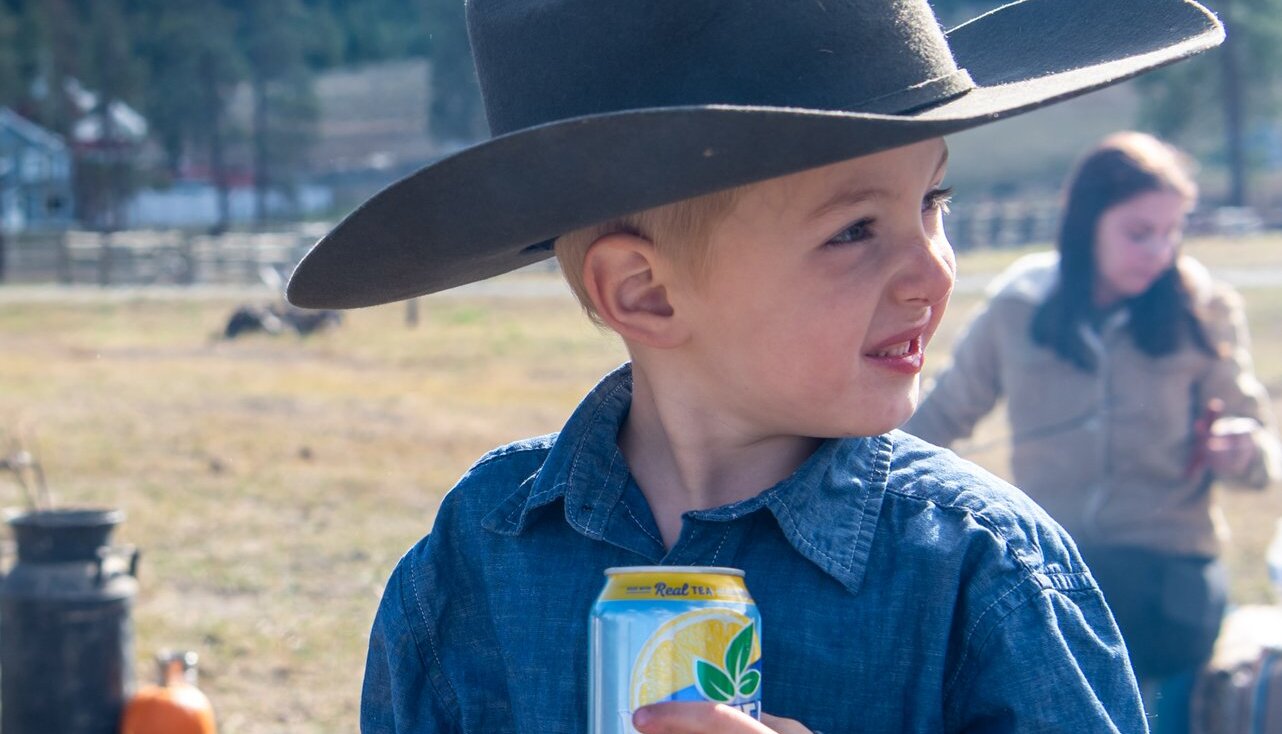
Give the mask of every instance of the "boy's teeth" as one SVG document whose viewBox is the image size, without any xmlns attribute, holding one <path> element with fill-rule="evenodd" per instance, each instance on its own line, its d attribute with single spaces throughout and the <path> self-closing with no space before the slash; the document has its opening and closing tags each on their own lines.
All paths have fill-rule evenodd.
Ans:
<svg viewBox="0 0 1282 734">
<path fill-rule="evenodd" d="M 910 342 L 906 342 L 890 347 L 878 353 L 877 356 L 884 357 L 894 357 L 903 356 L 908 353 L 910 346 Z"/>
</svg>

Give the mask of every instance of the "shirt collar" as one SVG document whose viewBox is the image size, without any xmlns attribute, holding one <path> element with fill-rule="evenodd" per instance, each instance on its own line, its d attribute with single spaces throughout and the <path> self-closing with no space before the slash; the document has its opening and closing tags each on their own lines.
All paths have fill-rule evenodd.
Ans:
<svg viewBox="0 0 1282 734">
<path fill-rule="evenodd" d="M 802 555 L 855 593 L 863 579 L 885 492 L 891 457 L 891 438 L 883 436 L 826 440 L 791 476 L 754 497 L 729 505 L 687 514 L 692 519 L 711 522 L 731 522 L 763 509 L 771 512 L 789 543 Z M 584 536 L 605 541 L 609 522 L 631 478 L 626 462 L 617 445 L 618 430 L 629 409 L 632 392 L 632 369 L 627 363 L 605 377 L 580 404 L 558 436 L 541 467 L 485 518 L 484 527 L 500 534 L 517 535 L 524 531 L 534 513 L 562 499 L 565 521 Z"/>
</svg>

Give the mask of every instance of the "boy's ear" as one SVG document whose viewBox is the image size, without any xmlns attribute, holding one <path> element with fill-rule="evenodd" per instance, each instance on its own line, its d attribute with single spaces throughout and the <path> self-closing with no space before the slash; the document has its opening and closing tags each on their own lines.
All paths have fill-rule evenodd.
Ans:
<svg viewBox="0 0 1282 734">
<path fill-rule="evenodd" d="M 625 233 L 613 233 L 602 237 L 590 245 L 584 257 L 583 278 L 585 289 L 602 321 L 627 340 L 657 348 L 669 348 L 679 345 L 685 338 L 684 330 L 669 298 L 669 283 L 665 282 L 670 270 L 651 242 L 643 237 Z"/>
</svg>

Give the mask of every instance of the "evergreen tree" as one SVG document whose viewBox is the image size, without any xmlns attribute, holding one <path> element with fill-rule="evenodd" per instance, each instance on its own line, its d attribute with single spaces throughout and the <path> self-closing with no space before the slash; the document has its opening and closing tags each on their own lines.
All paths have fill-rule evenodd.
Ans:
<svg viewBox="0 0 1282 734">
<path fill-rule="evenodd" d="M 1143 95 L 1144 122 L 1160 134 L 1201 152 L 1204 138 L 1211 139 L 1211 159 L 1223 163 L 1229 173 L 1227 203 L 1242 206 L 1249 201 L 1249 176 L 1253 163 L 1248 133 L 1272 121 L 1278 103 L 1279 65 L 1282 61 L 1282 0 L 1211 0 L 1206 4 L 1220 16 L 1228 32 L 1226 42 L 1219 48 L 1143 78 L 1137 84 Z"/>
<path fill-rule="evenodd" d="M 307 151 L 314 141 L 319 108 L 312 85 L 312 73 L 306 64 L 308 45 L 306 8 L 297 0 L 229 0 L 230 5 L 237 11 L 240 24 L 239 36 L 248 63 L 254 110 L 252 130 L 257 221 L 266 221 L 268 195 L 273 189 L 287 195 L 294 191 L 295 176 L 304 162 Z"/>
<path fill-rule="evenodd" d="M 146 109 L 156 137 L 162 143 L 170 171 L 176 174 L 184 163 L 195 157 L 195 163 L 206 167 L 218 192 L 218 220 L 215 229 L 226 229 L 230 218 L 226 118 L 227 106 L 235 86 L 246 76 L 246 62 L 235 41 L 235 16 L 226 7 L 208 0 L 142 0 L 139 10 L 145 34 L 139 45 L 148 65 L 149 79 Z"/>
<path fill-rule="evenodd" d="M 336 64 L 359 64 L 376 61 L 426 55 L 428 46 L 424 31 L 423 7 L 419 3 L 402 0 L 304 0 L 314 24 L 314 35 L 320 41 L 308 58 L 314 69 Z M 329 53 L 315 53 L 324 48 Z M 446 0 L 433 0 L 438 3 Z"/>
<path fill-rule="evenodd" d="M 90 0 L 81 9 L 84 59 L 79 84 L 94 100 L 92 109 L 76 109 L 94 131 L 77 147 L 76 193 L 82 220 L 108 230 L 124 227 L 124 203 L 137 183 L 136 164 L 139 145 L 132 139 L 133 131 L 119 128 L 117 107 L 123 104 L 132 106 L 139 91 L 142 67 L 134 53 L 122 0 Z"/>
<path fill-rule="evenodd" d="M 67 85 L 79 71 L 83 27 L 75 6 L 68 0 L 32 0 L 23 6 L 20 21 L 18 52 L 30 83 L 30 95 L 23 109 L 26 115 L 70 140 L 71 129 L 78 113 L 68 96 Z"/>
<path fill-rule="evenodd" d="M 466 143 L 483 136 L 486 128 L 479 88 L 467 33 L 462 0 L 423 0 L 423 15 L 428 43 L 428 57 L 431 63 L 430 109 L 428 117 L 432 134 L 439 140 Z"/>
<path fill-rule="evenodd" d="M 430 59 L 429 132 L 441 140 L 467 142 L 484 135 L 485 124 L 463 19 L 463 0 L 57 0 L 0 0 L 0 101 L 71 141 L 74 126 L 87 115 L 111 138 L 114 119 L 108 112 L 113 102 L 125 102 L 144 114 L 170 173 L 206 167 L 222 191 L 220 219 L 227 221 L 227 151 L 237 131 L 230 128 L 229 109 L 239 87 L 248 86 L 254 109 L 247 134 L 253 156 L 259 219 L 265 218 L 268 191 L 290 193 L 316 137 L 318 105 L 312 85 L 314 73 L 333 67 L 418 56 Z M 85 194 L 81 209 L 109 227 L 124 184 L 133 180 L 139 156 L 129 156 L 130 171 L 103 172 Z M 88 168 L 103 161 L 103 150 L 90 152 Z M 98 96 L 95 110 L 81 109 L 88 94 Z"/>
<path fill-rule="evenodd" d="M 0 106 L 18 106 L 24 95 L 24 87 L 18 38 L 19 28 L 18 18 L 4 5 L 0 3 Z"/>
</svg>

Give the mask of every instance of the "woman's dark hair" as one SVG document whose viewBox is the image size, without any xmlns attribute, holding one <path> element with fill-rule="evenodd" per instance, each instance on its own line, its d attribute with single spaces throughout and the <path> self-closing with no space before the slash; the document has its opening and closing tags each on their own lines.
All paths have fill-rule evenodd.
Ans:
<svg viewBox="0 0 1282 734">
<path fill-rule="evenodd" d="M 1090 320 L 1094 311 L 1093 294 L 1096 274 L 1095 236 L 1100 218 L 1109 209 L 1142 194 L 1155 191 L 1169 191 L 1183 195 L 1191 205 L 1196 199 L 1197 189 L 1181 152 L 1153 137 L 1136 131 L 1111 135 L 1081 161 L 1070 178 L 1058 242 L 1059 258 L 1059 281 L 1032 318 L 1031 335 L 1034 342 L 1052 349 L 1062 358 L 1088 372 L 1095 370 L 1095 356 L 1081 335 L 1080 325 Z M 1174 262 L 1146 291 L 1125 301 L 1124 306 L 1130 313 L 1130 331 L 1137 347 L 1147 355 L 1157 357 L 1173 353 L 1187 337 L 1199 349 L 1214 355 L 1187 285 Z"/>
</svg>

